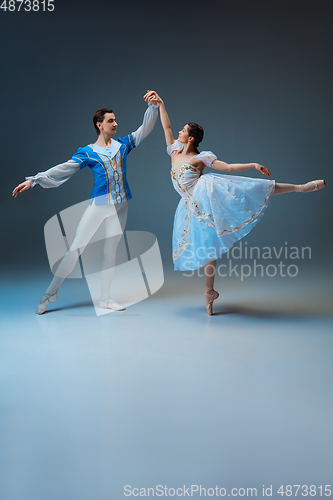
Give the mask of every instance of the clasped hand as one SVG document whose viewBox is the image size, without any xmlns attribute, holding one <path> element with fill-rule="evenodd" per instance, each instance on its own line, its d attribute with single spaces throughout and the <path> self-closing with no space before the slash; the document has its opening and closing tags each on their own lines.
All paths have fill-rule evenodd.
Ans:
<svg viewBox="0 0 333 500">
<path fill-rule="evenodd" d="M 155 105 L 163 103 L 163 101 L 158 94 L 154 91 L 150 91 L 148 90 L 146 94 L 145 93 L 144 98 L 146 102 L 150 102 L 151 104 Z"/>
</svg>

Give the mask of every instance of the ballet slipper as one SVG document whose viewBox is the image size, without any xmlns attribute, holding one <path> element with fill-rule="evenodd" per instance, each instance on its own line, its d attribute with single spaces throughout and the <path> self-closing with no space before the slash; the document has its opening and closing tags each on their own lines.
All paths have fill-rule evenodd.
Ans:
<svg viewBox="0 0 333 500">
<path fill-rule="evenodd" d="M 123 311 L 127 309 L 123 306 L 119 304 L 112 299 L 103 299 L 105 300 L 101 300 L 99 304 L 100 308 L 110 309 L 116 311 Z"/>
<path fill-rule="evenodd" d="M 321 189 L 325 187 L 326 183 L 325 180 L 317 180 L 315 181 L 311 181 L 305 184 L 297 185 L 295 187 L 295 191 L 298 192 L 306 193 L 316 191 Z"/>
<path fill-rule="evenodd" d="M 210 317 L 213 313 L 213 301 L 217 299 L 219 297 L 219 293 L 217 291 L 213 290 L 212 290 L 208 292 L 205 292 L 205 302 L 208 315 L 210 315 Z"/>
<path fill-rule="evenodd" d="M 44 314 L 49 304 L 49 303 L 54 302 L 59 299 L 57 293 L 53 294 L 53 295 L 45 293 L 42 298 L 40 302 L 37 307 L 37 314 L 40 315 Z"/>
</svg>

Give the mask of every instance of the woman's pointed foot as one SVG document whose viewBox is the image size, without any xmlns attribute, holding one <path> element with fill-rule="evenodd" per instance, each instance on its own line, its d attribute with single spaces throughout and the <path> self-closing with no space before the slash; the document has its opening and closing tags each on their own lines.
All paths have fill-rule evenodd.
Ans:
<svg viewBox="0 0 333 500">
<path fill-rule="evenodd" d="M 57 293 L 53 294 L 54 295 L 46 293 L 45 293 L 42 298 L 40 302 L 37 307 L 37 314 L 40 315 L 44 314 L 49 304 L 49 303 L 54 302 L 59 299 Z"/>
<path fill-rule="evenodd" d="M 211 316 L 213 313 L 213 302 L 219 297 L 219 293 L 218 292 L 214 290 L 209 290 L 211 291 L 205 292 L 205 301 L 207 313 Z"/>
<path fill-rule="evenodd" d="M 325 187 L 327 185 L 326 184 L 325 180 L 314 180 L 316 181 L 311 181 L 305 184 L 297 185 L 295 187 L 295 191 L 298 192 L 306 193 L 316 191 L 321 189 Z"/>
<path fill-rule="evenodd" d="M 110 298 L 102 300 L 101 300 L 99 304 L 100 308 L 110 309 L 116 311 L 123 311 L 127 309 L 123 306 L 124 305 L 119 304 L 112 299 Z"/>
</svg>

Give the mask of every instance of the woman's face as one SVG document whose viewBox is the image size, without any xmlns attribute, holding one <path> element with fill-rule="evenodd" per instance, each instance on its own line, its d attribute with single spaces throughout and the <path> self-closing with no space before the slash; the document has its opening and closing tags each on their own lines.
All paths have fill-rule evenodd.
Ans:
<svg viewBox="0 0 333 500">
<path fill-rule="evenodd" d="M 102 130 L 105 132 L 110 135 L 116 133 L 118 124 L 117 125 L 116 119 L 114 113 L 106 113 L 104 116 L 103 122 L 98 122 L 98 126 L 101 132 Z"/>
<path fill-rule="evenodd" d="M 189 128 L 188 124 L 186 125 L 185 125 L 181 131 L 179 131 L 178 139 L 177 140 L 182 143 L 187 143 L 189 139 Z"/>
</svg>

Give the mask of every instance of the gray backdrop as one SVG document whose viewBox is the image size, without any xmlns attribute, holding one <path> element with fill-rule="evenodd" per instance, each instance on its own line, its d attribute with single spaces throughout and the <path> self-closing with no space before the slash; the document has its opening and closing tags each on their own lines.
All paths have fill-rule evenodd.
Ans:
<svg viewBox="0 0 333 500">
<path fill-rule="evenodd" d="M 119 125 L 118 132 L 121 137 L 140 126 L 146 106 L 142 98 L 147 89 L 156 89 L 165 100 L 175 135 L 186 122 L 196 121 L 205 128 L 205 138 L 200 148 L 214 151 L 220 159 L 230 162 L 259 162 L 268 167 L 277 181 L 298 183 L 325 177 L 328 187 L 319 193 L 307 195 L 293 194 L 273 198 L 263 219 L 247 238 L 249 245 L 312 246 L 312 263 L 317 265 L 329 263 L 331 238 L 330 227 L 332 216 L 330 196 L 332 182 L 330 144 L 332 129 L 332 33 L 328 2 L 309 3 L 292 1 L 254 2 L 205 1 L 179 2 L 128 1 L 124 3 L 101 0 L 96 2 L 55 0 L 55 12 L 0 12 L 1 60 L 1 84 L 2 192 L 1 199 L 2 261 L 6 266 L 47 268 L 43 231 L 44 223 L 57 212 L 89 197 L 93 183 L 93 173 L 86 168 L 58 189 L 46 190 L 38 186 L 14 200 L 10 191 L 28 175 L 32 175 L 70 158 L 77 148 L 96 140 L 91 118 L 96 109 L 106 106 L 114 109 Z M 153 132 L 128 158 L 128 177 L 133 196 L 129 209 L 128 229 L 151 231 L 157 236 L 165 263 L 170 263 L 173 214 L 179 199 L 171 184 L 169 159 L 166 154 L 162 129 L 159 122 Z M 255 170 L 242 175 L 261 176 Z"/>
</svg>

